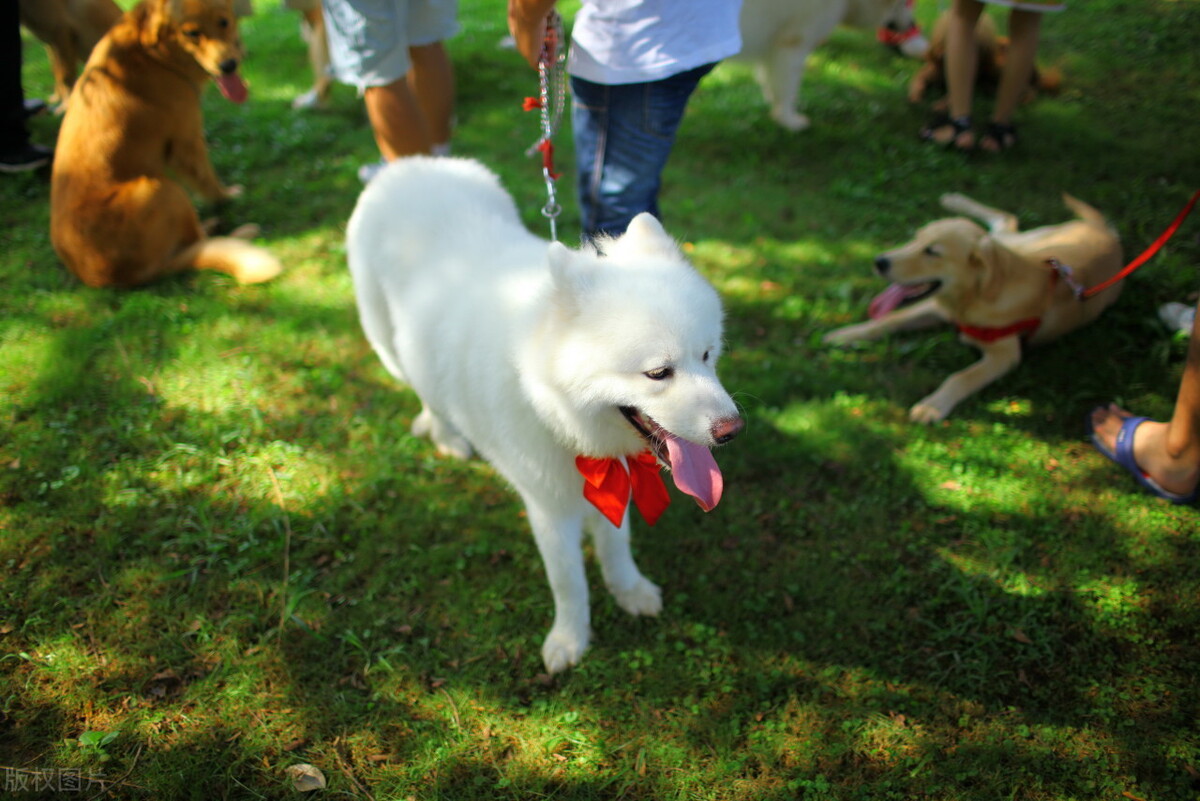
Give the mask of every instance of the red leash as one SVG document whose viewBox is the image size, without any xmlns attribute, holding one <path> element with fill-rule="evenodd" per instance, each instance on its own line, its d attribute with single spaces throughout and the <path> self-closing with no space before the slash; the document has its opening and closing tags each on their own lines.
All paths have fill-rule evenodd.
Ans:
<svg viewBox="0 0 1200 801">
<path fill-rule="evenodd" d="M 1085 288 L 1074 280 L 1070 267 L 1052 259 L 1046 261 L 1072 287 L 1078 299 L 1085 300 L 1099 293 L 1127 277 L 1156 254 L 1174 234 L 1190 213 L 1200 197 L 1200 190 L 1197 190 L 1171 224 L 1146 250 L 1115 275 L 1096 286 Z"/>
</svg>

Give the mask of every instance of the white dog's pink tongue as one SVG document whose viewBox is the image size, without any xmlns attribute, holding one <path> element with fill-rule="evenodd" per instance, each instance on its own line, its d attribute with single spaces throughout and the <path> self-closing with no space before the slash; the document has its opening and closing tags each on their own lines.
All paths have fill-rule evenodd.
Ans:
<svg viewBox="0 0 1200 801">
<path fill-rule="evenodd" d="M 709 449 L 677 437 L 660 428 L 655 433 L 666 441 L 672 477 L 676 485 L 681 491 L 694 497 L 704 511 L 710 511 L 719 503 L 723 489 L 723 477 Z"/>
<path fill-rule="evenodd" d="M 224 74 L 214 79 L 223 96 L 227 99 L 238 104 L 242 103 L 248 98 L 248 90 L 245 83 L 235 71 L 234 73 Z"/>
<path fill-rule="evenodd" d="M 871 300 L 868 309 L 868 316 L 872 319 L 876 319 L 898 307 L 907 297 L 908 291 L 905 287 L 899 284 L 893 284 Z"/>
</svg>

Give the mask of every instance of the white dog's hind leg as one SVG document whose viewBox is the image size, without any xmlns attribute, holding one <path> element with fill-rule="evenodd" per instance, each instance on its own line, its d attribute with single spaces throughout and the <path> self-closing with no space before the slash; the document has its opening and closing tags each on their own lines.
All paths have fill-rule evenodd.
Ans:
<svg viewBox="0 0 1200 801">
<path fill-rule="evenodd" d="M 556 673 L 578 663 L 588 645 L 590 637 L 590 612 L 582 546 L 582 517 L 558 518 L 539 508 L 526 497 L 526 509 L 549 581 L 554 600 L 555 610 L 554 622 L 542 648 L 542 654 L 547 673 Z"/>
<path fill-rule="evenodd" d="M 423 406 L 421 411 L 411 425 L 411 433 L 417 437 L 427 437 L 437 445 L 438 452 L 444 455 L 464 460 L 470 459 L 474 453 L 473 445 L 451 425 L 431 411 L 427 406 Z"/>
<path fill-rule="evenodd" d="M 597 556 L 606 585 L 620 606 L 630 614 L 656 616 L 662 609 L 661 589 L 641 573 L 633 558 L 630 545 L 630 532 L 628 515 L 620 528 L 611 525 L 597 513 L 589 518 L 589 528 L 592 534 Z"/>
<path fill-rule="evenodd" d="M 759 80 L 766 98 L 771 107 L 771 116 L 783 127 L 791 131 L 798 132 L 807 129 L 810 124 L 809 118 L 797 110 L 806 62 L 812 48 L 807 42 L 801 41 L 779 46 L 767 56 L 760 68 Z"/>
</svg>

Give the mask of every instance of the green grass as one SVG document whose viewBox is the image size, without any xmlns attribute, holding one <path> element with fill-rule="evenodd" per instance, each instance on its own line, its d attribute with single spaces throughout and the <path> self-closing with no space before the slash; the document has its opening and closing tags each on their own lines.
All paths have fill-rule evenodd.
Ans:
<svg viewBox="0 0 1200 801">
<path fill-rule="evenodd" d="M 344 259 L 344 227 L 360 187 L 354 169 L 376 155 L 359 100 L 342 86 L 330 111 L 296 115 L 287 106 L 309 81 L 296 15 L 265 1 L 244 25 L 252 101 L 234 108 L 209 91 L 204 102 L 213 160 L 222 179 L 248 187 L 227 221 L 257 221 L 288 271 L 272 284 L 241 288 L 222 275 L 188 275 L 133 292 L 87 290 L 66 273 L 49 246 L 46 174 L 0 178 L 0 761 L 5 798 L 40 797 L 52 778 L 93 777 L 87 797 L 179 799 L 295 798 L 285 768 L 310 762 L 327 776 L 325 796 L 388 799 L 1027 799 L 1196 799 L 1199 785 L 1200 517 L 1147 496 L 1085 442 L 1083 416 L 1110 399 L 1159 418 L 1171 410 L 1185 348 L 1155 321 L 1156 305 L 1196 292 L 1200 244 L 1194 219 L 1139 273 L 1101 323 L 1033 353 L 1017 372 L 962 404 L 944 425 L 910 426 L 906 408 L 976 355 L 943 330 L 840 351 L 819 344 L 825 330 L 859 318 L 877 289 L 870 258 L 939 213 L 937 196 L 958 190 L 1019 213 L 1025 227 L 1061 220 L 1064 188 L 1106 210 L 1134 255 L 1158 235 L 1200 183 L 1198 0 L 1095 0 L 1046 19 L 1040 61 L 1064 70 L 1064 90 L 1021 111 L 1021 148 L 1000 158 L 963 158 L 916 141 L 926 111 L 902 99 L 915 63 L 892 56 L 865 34 L 842 31 L 819 53 L 804 86 L 813 130 L 793 136 L 770 124 L 747 66 L 723 64 L 695 95 L 665 179 L 665 223 L 727 300 L 729 349 L 721 374 L 745 410 L 747 431 L 718 455 L 728 483 L 723 505 L 707 516 L 681 498 L 653 531 L 635 524 L 638 562 L 665 590 L 660 619 L 632 619 L 616 608 L 593 572 L 595 643 L 580 667 L 552 680 L 541 675 L 539 648 L 552 614 L 548 587 L 519 503 L 486 464 L 448 462 L 406 433 L 418 401 L 387 377 L 360 333 Z M 532 76 L 513 54 L 495 49 L 505 24 L 497 3 L 463 0 L 463 33 L 450 44 L 458 75 L 457 153 L 480 158 L 504 177 L 532 229 L 545 233 L 541 172 L 522 152 L 537 137 L 537 120 L 519 110 Z M 36 97 L 52 88 L 43 50 L 26 39 L 25 89 Z M 562 180 L 564 239 L 579 229 L 570 176 Z M 35 140 L 53 142 L 57 118 L 34 120 Z M 562 132 L 559 159 L 570 166 L 569 131 Z M 939 4 L 920 4 L 926 24 Z"/>
</svg>

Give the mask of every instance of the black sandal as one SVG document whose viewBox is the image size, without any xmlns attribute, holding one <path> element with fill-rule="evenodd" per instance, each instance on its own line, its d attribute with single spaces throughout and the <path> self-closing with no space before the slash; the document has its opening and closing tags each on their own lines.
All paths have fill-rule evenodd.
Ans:
<svg viewBox="0 0 1200 801">
<path fill-rule="evenodd" d="M 919 132 L 920 139 L 945 147 L 967 152 L 974 149 L 974 141 L 967 145 L 960 144 L 960 140 L 963 134 L 970 133 L 972 128 L 970 115 L 966 115 L 952 118 L 948 114 L 942 113 L 937 116 Z M 948 139 L 943 140 L 938 137 L 936 133 L 949 128 L 952 134 Z"/>
<path fill-rule="evenodd" d="M 1007 151 L 1016 145 L 1018 140 L 1015 126 L 1008 123 L 999 123 L 994 121 L 989 123 L 979 142 L 979 149 L 991 153 L 1001 153 Z"/>
</svg>

